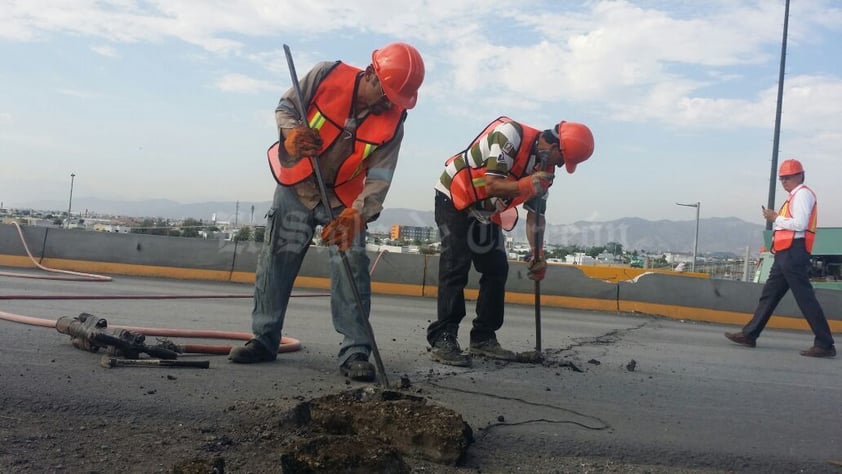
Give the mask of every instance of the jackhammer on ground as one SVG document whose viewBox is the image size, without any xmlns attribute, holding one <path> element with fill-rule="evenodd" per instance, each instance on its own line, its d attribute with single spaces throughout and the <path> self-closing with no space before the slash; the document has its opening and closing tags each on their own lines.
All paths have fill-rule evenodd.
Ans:
<svg viewBox="0 0 842 474">
<path fill-rule="evenodd" d="M 57 332 L 70 335 L 72 344 L 79 349 L 91 352 L 98 352 L 100 348 L 105 349 L 109 355 L 131 359 L 139 359 L 142 353 L 158 359 L 171 360 L 178 358 L 178 353 L 173 349 L 175 345 L 167 341 L 162 341 L 156 345 L 146 345 L 144 334 L 139 334 L 123 329 L 112 330 L 107 328 L 107 320 L 87 313 L 81 313 L 77 318 L 67 316 L 59 318 L 56 323 Z"/>
</svg>

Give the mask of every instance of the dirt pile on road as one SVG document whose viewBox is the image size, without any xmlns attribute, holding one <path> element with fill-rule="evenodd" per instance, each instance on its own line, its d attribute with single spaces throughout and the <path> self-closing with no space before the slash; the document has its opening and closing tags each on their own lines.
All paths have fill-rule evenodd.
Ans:
<svg viewBox="0 0 842 474">
<path fill-rule="evenodd" d="M 463 458 L 468 447 L 473 441 L 472 430 L 459 414 L 447 408 L 431 403 L 427 399 L 392 390 L 382 390 L 375 387 L 365 387 L 304 401 L 285 411 L 276 411 L 271 403 L 234 407 L 229 411 L 242 413 L 241 419 L 227 435 L 205 446 L 206 450 L 215 452 L 206 458 L 192 458 L 176 463 L 172 471 L 186 473 L 207 468 L 207 472 L 219 472 L 222 465 L 238 465 L 242 468 L 253 469 L 253 465 L 243 464 L 247 458 L 264 461 L 275 460 L 277 472 L 292 473 L 342 472 L 351 473 L 371 473 L 376 472 L 409 473 L 418 461 L 453 467 Z"/>
</svg>

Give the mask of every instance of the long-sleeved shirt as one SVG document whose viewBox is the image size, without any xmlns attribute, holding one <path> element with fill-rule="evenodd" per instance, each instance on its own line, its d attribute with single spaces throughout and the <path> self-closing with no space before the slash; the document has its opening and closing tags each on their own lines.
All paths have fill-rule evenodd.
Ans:
<svg viewBox="0 0 842 474">
<path fill-rule="evenodd" d="M 814 194 L 805 188 L 804 184 L 800 184 L 789 193 L 789 207 L 792 217 L 788 218 L 780 215 L 775 219 L 773 226 L 773 230 L 790 230 L 795 231 L 794 238 L 801 238 L 805 237 L 805 230 L 809 227 L 811 214 L 816 201 Z"/>
<path fill-rule="evenodd" d="M 366 222 L 375 218 L 382 210 L 397 164 L 400 147 L 404 133 L 402 122 L 392 139 L 387 143 L 379 147 L 366 159 L 367 169 L 364 189 L 352 204 Z M 345 129 L 348 133 L 339 138 L 318 156 L 319 166 L 332 208 L 339 207 L 341 203 L 333 191 L 333 181 L 342 162 L 353 152 L 355 141 L 351 138 L 358 122 L 364 119 L 368 111 L 351 116 L 345 123 Z M 290 87 L 282 97 L 275 111 L 276 122 L 279 129 L 289 129 L 297 127 L 305 122 L 299 112 L 298 102 L 295 89 Z M 300 80 L 300 87 L 303 100 L 309 104 L 319 85 L 336 62 L 320 62 Z M 322 201 L 315 174 L 308 179 L 292 187 L 302 204 L 311 209 Z M 280 146 L 281 161 L 295 162 L 294 158 L 288 156 L 283 146 Z M 348 93 L 356 95 L 355 84 L 348 84 Z"/>
</svg>

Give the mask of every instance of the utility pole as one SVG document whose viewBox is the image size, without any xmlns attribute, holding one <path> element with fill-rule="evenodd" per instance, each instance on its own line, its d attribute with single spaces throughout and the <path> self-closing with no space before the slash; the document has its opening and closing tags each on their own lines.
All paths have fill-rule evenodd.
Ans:
<svg viewBox="0 0 842 474">
<path fill-rule="evenodd" d="M 784 82 L 788 24 L 789 9 L 790 1 L 786 0 L 781 53 L 779 73 L 779 79 L 777 95 L 777 103 L 773 144 L 769 188 L 767 206 L 768 209 L 775 209 L 775 193 L 777 185 L 777 168 L 779 147 L 780 127 L 782 111 L 782 106 Z M 766 230 L 772 230 L 772 222 L 766 221 Z"/>
<path fill-rule="evenodd" d="M 75 177 L 75 173 L 71 173 L 71 180 L 70 191 L 68 209 L 67 213 L 68 215 L 68 220 L 70 219 L 71 215 L 72 205 L 72 201 L 73 189 Z"/>
</svg>

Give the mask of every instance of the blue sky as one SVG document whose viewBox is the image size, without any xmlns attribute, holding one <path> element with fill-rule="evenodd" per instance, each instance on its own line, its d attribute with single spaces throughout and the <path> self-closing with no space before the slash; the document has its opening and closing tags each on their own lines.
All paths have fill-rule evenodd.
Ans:
<svg viewBox="0 0 842 474">
<path fill-rule="evenodd" d="M 274 186 L 264 152 L 276 138 L 272 110 L 291 81 L 281 46 L 290 44 L 299 75 L 321 60 L 340 59 L 362 68 L 369 64 L 371 51 L 393 41 L 407 41 L 422 51 L 428 71 L 416 108 L 410 111 L 399 166 L 386 206 L 432 210 L 434 185 L 448 156 L 464 148 L 487 123 L 502 114 L 543 129 L 562 120 L 585 122 L 594 130 L 596 153 L 572 175 L 560 171 L 551 192 L 548 215 L 552 224 L 632 218 L 694 220 L 695 210 L 674 204 L 701 201 L 701 217 L 736 217 L 761 224 L 760 205 L 767 203 L 785 0 L 729 1 L 540 1 L 500 2 L 493 0 L 360 1 L 164 0 L 0 0 L 0 199 L 7 208 L 45 200 L 66 201 L 74 172 L 74 196 L 135 201 L 159 197 L 185 203 L 216 201 L 270 201 Z M 842 1 L 792 0 L 779 159 L 801 158 L 820 203 L 820 225 L 842 227 Z M 777 185 L 775 202 L 780 206 L 785 192 Z"/>
</svg>

